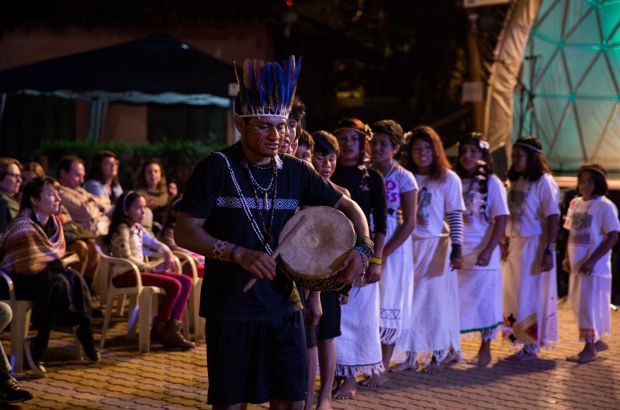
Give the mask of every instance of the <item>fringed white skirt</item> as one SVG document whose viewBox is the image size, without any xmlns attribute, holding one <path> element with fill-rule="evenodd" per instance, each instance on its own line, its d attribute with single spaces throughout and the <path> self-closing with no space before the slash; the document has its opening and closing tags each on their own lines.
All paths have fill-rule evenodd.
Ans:
<svg viewBox="0 0 620 410">
<path fill-rule="evenodd" d="M 572 273 L 569 279 L 569 287 L 568 302 L 578 322 L 579 330 L 579 340 L 586 342 L 595 342 L 605 338 L 610 334 L 611 328 L 610 304 L 611 302 L 611 278 L 587 275 L 576 273 Z"/>
<path fill-rule="evenodd" d="M 335 339 L 336 347 L 336 375 L 340 377 L 354 377 L 360 374 L 375 375 L 383 372 L 382 355 L 379 328 L 379 285 L 375 283 L 359 288 L 355 287 L 351 289 L 348 303 L 342 306 L 341 317 L 341 335 Z"/>
<path fill-rule="evenodd" d="M 413 250 L 411 236 L 409 236 L 397 250 L 383 260 L 381 279 L 379 283 L 380 291 L 380 337 L 383 344 L 391 345 L 407 339 L 410 322 L 403 319 L 411 310 L 413 301 L 414 281 Z M 390 239 L 398 226 L 398 220 L 394 217 L 387 217 L 387 232 L 386 241 Z"/>
<path fill-rule="evenodd" d="M 503 276 L 504 336 L 517 345 L 526 345 L 530 352 L 540 351 L 540 347 L 552 348 L 557 340 L 558 329 L 556 267 L 546 272 L 541 272 L 541 262 L 544 251 L 544 243 L 540 235 L 530 237 L 511 237 L 509 244 L 509 255 L 507 260 L 502 263 Z"/>
</svg>

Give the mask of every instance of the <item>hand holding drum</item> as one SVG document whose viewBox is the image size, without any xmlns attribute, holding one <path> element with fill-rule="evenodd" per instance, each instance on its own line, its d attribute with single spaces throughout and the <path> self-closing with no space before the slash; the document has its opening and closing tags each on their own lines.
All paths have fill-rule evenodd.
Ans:
<svg viewBox="0 0 620 410">
<path fill-rule="evenodd" d="M 279 256 L 282 267 L 291 277 L 303 287 L 312 290 L 326 291 L 340 289 L 348 283 L 347 276 L 348 272 L 340 267 L 354 246 L 356 236 L 352 223 L 343 213 L 332 207 L 317 206 L 305 208 L 290 218 L 281 232 L 279 245 L 272 257 Z M 256 280 L 252 278 L 243 290 L 247 292 L 254 284 Z"/>
</svg>

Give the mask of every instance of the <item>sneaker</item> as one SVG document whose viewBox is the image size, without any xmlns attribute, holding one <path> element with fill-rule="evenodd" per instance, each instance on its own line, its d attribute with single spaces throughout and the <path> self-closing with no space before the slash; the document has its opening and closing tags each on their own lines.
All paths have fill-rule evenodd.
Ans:
<svg viewBox="0 0 620 410">
<path fill-rule="evenodd" d="M 32 394 L 28 391 L 22 388 L 17 382 L 14 378 L 10 377 L 8 379 L 0 383 L 0 402 L 9 403 L 17 403 L 29 400 L 33 398 Z"/>
<path fill-rule="evenodd" d="M 39 357 L 36 357 L 34 352 L 36 348 L 35 347 L 35 343 L 33 339 L 27 339 L 25 342 L 25 352 L 27 361 L 30 368 L 37 377 L 45 377 L 47 372 L 46 368 L 44 366 L 43 362 L 39 361 Z"/>
<path fill-rule="evenodd" d="M 91 329 L 90 324 L 83 324 L 77 328 L 76 334 L 79 341 L 82 346 L 84 353 L 88 360 L 92 362 L 96 362 L 100 361 L 100 354 L 96 346 L 92 333 Z"/>
</svg>

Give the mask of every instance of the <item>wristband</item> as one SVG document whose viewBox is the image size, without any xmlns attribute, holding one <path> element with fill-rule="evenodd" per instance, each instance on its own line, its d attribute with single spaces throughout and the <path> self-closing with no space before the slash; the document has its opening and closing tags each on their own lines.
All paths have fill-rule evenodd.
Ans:
<svg viewBox="0 0 620 410">
<path fill-rule="evenodd" d="M 552 252 L 556 251 L 556 243 L 548 243 L 546 249 L 546 250 L 550 250 L 548 251 Z"/>
<path fill-rule="evenodd" d="M 239 245 L 235 245 L 237 244 L 233 245 L 230 251 L 230 261 L 233 262 L 234 262 L 234 259 L 235 255 L 239 248 Z"/>
<path fill-rule="evenodd" d="M 453 244 L 452 246 L 452 250 L 450 255 L 450 259 L 462 259 L 462 248 L 460 244 Z"/>
<path fill-rule="evenodd" d="M 212 256 L 216 259 L 222 261 L 224 256 L 224 250 L 226 246 L 228 243 L 224 241 L 218 240 L 216 240 L 213 244 L 211 248 Z"/>
<path fill-rule="evenodd" d="M 382 260 L 383 259 L 372 256 L 370 259 L 370 263 L 374 263 L 375 264 L 380 265 L 382 264 Z"/>
</svg>

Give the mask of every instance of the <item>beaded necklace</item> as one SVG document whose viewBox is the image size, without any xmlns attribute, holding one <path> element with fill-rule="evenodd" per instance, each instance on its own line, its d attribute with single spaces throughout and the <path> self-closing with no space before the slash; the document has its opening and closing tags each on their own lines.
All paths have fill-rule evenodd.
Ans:
<svg viewBox="0 0 620 410">
<path fill-rule="evenodd" d="M 244 196 L 240 186 L 237 180 L 229 160 L 225 154 L 221 152 L 216 152 L 216 154 L 222 157 L 225 161 L 234 186 L 241 202 L 243 211 L 247 218 L 253 231 L 269 255 L 273 254 L 273 250 L 262 231 L 252 214 L 250 207 Z M 272 213 L 275 206 L 275 188 L 272 203 Z M 256 205 L 258 208 L 258 200 Z M 277 174 L 276 179 L 277 181 Z"/>
</svg>

